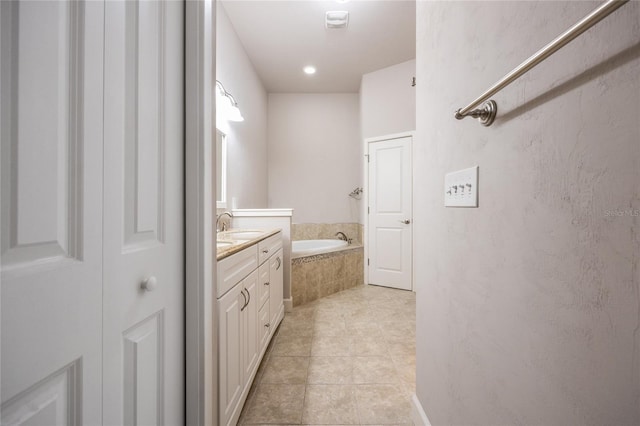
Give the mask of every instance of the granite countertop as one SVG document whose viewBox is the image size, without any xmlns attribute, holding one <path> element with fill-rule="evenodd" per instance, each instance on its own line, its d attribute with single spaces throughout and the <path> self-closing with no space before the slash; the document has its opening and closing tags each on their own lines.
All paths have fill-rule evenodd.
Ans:
<svg viewBox="0 0 640 426">
<path fill-rule="evenodd" d="M 238 252 L 263 240 L 281 231 L 281 229 L 272 229 L 268 230 L 258 229 L 231 229 L 229 230 L 217 233 L 216 258 L 218 261 Z"/>
</svg>

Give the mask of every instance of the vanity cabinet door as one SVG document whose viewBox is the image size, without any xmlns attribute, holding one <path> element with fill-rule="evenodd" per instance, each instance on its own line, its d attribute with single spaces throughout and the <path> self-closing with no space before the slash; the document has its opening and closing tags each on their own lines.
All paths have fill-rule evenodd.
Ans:
<svg viewBox="0 0 640 426">
<path fill-rule="evenodd" d="M 284 267 L 283 250 L 279 249 L 269 260 L 270 278 L 269 293 L 270 315 L 271 315 L 270 326 L 271 330 L 276 330 L 278 321 L 283 313 L 284 309 L 283 302 L 283 271 Z"/>
<path fill-rule="evenodd" d="M 248 302 L 242 313 L 243 313 L 243 374 L 248 386 L 252 385 L 249 380 L 258 365 L 259 357 L 259 343 L 260 337 L 257 330 L 258 322 L 258 299 L 257 295 L 258 283 L 258 270 L 254 270 L 241 284 L 244 288 L 245 292 L 248 296 Z"/>
<path fill-rule="evenodd" d="M 228 420 L 233 413 L 244 388 L 245 383 L 244 379 L 242 354 L 243 332 L 243 307 L 247 300 L 242 283 L 239 283 L 218 300 L 219 334 L 219 398 L 220 424 L 227 424 Z"/>
</svg>

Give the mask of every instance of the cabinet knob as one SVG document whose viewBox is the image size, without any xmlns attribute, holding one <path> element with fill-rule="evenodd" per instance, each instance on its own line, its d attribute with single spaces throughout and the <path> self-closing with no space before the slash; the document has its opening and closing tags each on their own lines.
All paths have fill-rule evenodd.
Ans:
<svg viewBox="0 0 640 426">
<path fill-rule="evenodd" d="M 157 280 L 155 276 L 151 276 L 147 278 L 141 283 L 141 288 L 144 290 L 148 292 L 154 291 L 157 286 Z"/>
<path fill-rule="evenodd" d="M 265 326 L 267 328 L 271 327 L 270 326 L 270 323 L 266 323 Z"/>
<path fill-rule="evenodd" d="M 270 282 L 265 282 L 264 284 L 265 286 L 269 286 L 270 284 Z"/>
<path fill-rule="evenodd" d="M 269 251 L 269 249 L 264 249 L 263 248 L 262 253 L 267 254 Z"/>
</svg>

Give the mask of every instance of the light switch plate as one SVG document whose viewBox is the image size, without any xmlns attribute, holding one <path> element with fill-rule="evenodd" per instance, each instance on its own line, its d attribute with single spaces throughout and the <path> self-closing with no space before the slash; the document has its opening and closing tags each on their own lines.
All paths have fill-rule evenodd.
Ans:
<svg viewBox="0 0 640 426">
<path fill-rule="evenodd" d="M 446 207 L 478 207 L 478 179 L 479 167 L 475 166 L 470 168 L 449 173 L 445 175 L 444 184 L 444 203 Z"/>
</svg>

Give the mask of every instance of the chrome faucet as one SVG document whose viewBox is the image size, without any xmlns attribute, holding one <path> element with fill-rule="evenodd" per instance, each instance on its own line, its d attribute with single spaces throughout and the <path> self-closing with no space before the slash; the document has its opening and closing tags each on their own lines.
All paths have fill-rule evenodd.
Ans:
<svg viewBox="0 0 640 426">
<path fill-rule="evenodd" d="M 349 244 L 353 243 L 352 242 L 352 239 L 348 238 L 346 234 L 342 232 L 338 231 L 335 235 L 339 239 L 345 241 Z"/>
<path fill-rule="evenodd" d="M 220 228 L 219 224 L 221 219 L 224 215 L 226 215 L 231 219 L 234 215 L 230 212 L 224 211 L 226 212 L 224 212 L 217 216 L 216 223 L 216 231 L 218 232 L 222 232 L 226 231 L 227 227 L 226 221 L 222 221 L 222 225 Z"/>
</svg>

